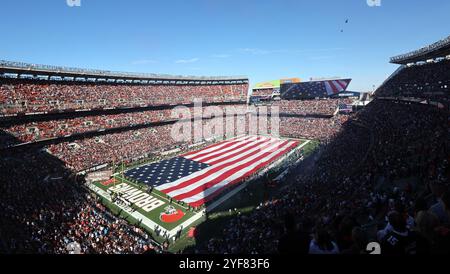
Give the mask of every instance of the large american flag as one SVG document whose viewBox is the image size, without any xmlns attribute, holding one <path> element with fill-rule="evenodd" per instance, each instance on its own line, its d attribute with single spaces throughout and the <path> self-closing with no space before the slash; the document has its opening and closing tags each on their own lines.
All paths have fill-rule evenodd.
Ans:
<svg viewBox="0 0 450 274">
<path fill-rule="evenodd" d="M 176 200 L 184 202 L 194 207 L 200 206 L 211 200 L 230 186 L 241 182 L 273 162 L 299 145 L 299 141 L 289 140 L 284 140 L 276 138 L 259 136 L 244 136 L 217 143 L 203 149 L 185 154 L 178 157 L 128 170 L 125 174 L 126 176 L 152 186 Z"/>
<path fill-rule="evenodd" d="M 352 79 L 337 79 L 335 80 L 328 80 L 316 81 L 304 82 L 292 84 L 283 84 L 281 88 L 281 97 L 284 99 L 290 100 L 309 99 L 318 97 L 323 98 L 336 95 L 346 90 L 350 83 Z"/>
</svg>

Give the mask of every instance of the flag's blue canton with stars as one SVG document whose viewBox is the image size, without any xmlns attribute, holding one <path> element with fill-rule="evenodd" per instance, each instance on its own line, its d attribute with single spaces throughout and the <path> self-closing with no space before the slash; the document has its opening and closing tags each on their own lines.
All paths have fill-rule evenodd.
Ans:
<svg viewBox="0 0 450 274">
<path fill-rule="evenodd" d="M 314 98 L 319 97 L 324 98 L 322 97 L 327 97 L 326 88 L 325 90 L 324 82 L 318 81 L 313 82 L 309 82 L 297 83 L 286 84 L 282 85 L 281 92 L 281 98 L 289 100 L 304 99 Z"/>
<path fill-rule="evenodd" d="M 208 167 L 210 165 L 199 162 L 193 161 L 183 157 L 176 157 L 171 159 L 138 167 L 125 172 L 125 176 L 129 178 L 134 179 L 142 183 L 152 186 L 158 186 L 164 184 L 173 182 L 181 178 Z"/>
</svg>

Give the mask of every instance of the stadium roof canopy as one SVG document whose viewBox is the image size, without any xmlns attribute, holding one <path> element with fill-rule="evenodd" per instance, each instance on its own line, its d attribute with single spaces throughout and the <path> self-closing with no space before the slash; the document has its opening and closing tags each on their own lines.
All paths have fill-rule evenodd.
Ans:
<svg viewBox="0 0 450 274">
<path fill-rule="evenodd" d="M 240 83 L 248 83 L 248 77 L 244 76 L 222 76 L 210 77 L 188 76 L 184 76 L 160 74 L 140 73 L 119 72 L 103 70 L 98 70 L 77 68 L 56 66 L 46 65 L 32 64 L 20 62 L 15 62 L 0 60 L 0 74 L 4 73 L 46 76 L 72 77 L 77 78 L 113 79 L 159 81 L 179 81 L 212 82 L 224 82 L 231 83 L 235 82 Z"/>
<path fill-rule="evenodd" d="M 414 63 L 431 59 L 434 59 L 440 57 L 444 57 L 450 55 L 450 35 L 448 37 L 432 44 L 411 52 L 393 57 L 391 58 L 390 62 L 396 64 L 400 64 L 404 65 L 410 63 Z"/>
</svg>

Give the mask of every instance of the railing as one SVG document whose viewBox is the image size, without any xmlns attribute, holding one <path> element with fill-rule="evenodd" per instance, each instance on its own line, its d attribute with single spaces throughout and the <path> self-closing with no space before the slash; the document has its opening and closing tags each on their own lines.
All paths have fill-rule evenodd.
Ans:
<svg viewBox="0 0 450 274">
<path fill-rule="evenodd" d="M 419 49 L 408 53 L 392 57 L 390 62 L 397 62 L 406 60 L 411 58 L 420 56 L 426 54 L 444 47 L 449 47 L 450 45 L 450 36 L 448 36 L 448 37 L 437 42 Z"/>
<path fill-rule="evenodd" d="M 38 64 L 33 64 L 22 62 L 16 62 L 12 61 L 0 60 L 0 68 L 20 69 L 32 71 L 32 70 L 45 71 L 59 73 L 73 73 L 77 74 L 98 76 L 113 77 L 141 78 L 158 79 L 175 79 L 185 80 L 220 81 L 225 80 L 229 81 L 238 80 L 247 80 L 248 82 L 248 77 L 244 76 L 217 76 L 213 77 L 197 76 L 191 76 L 173 75 L 163 74 L 141 73 L 137 73 L 123 72 L 103 70 L 91 69 L 86 69 L 70 67 L 48 65 Z"/>
</svg>

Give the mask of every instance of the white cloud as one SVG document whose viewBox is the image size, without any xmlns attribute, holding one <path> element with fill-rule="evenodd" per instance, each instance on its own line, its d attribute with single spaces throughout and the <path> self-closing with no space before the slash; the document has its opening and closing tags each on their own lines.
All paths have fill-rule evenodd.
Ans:
<svg viewBox="0 0 450 274">
<path fill-rule="evenodd" d="M 175 63 L 177 64 L 181 64 L 194 63 L 199 61 L 201 59 L 197 58 L 193 58 L 189 59 L 184 59 L 176 60 Z"/>
</svg>

